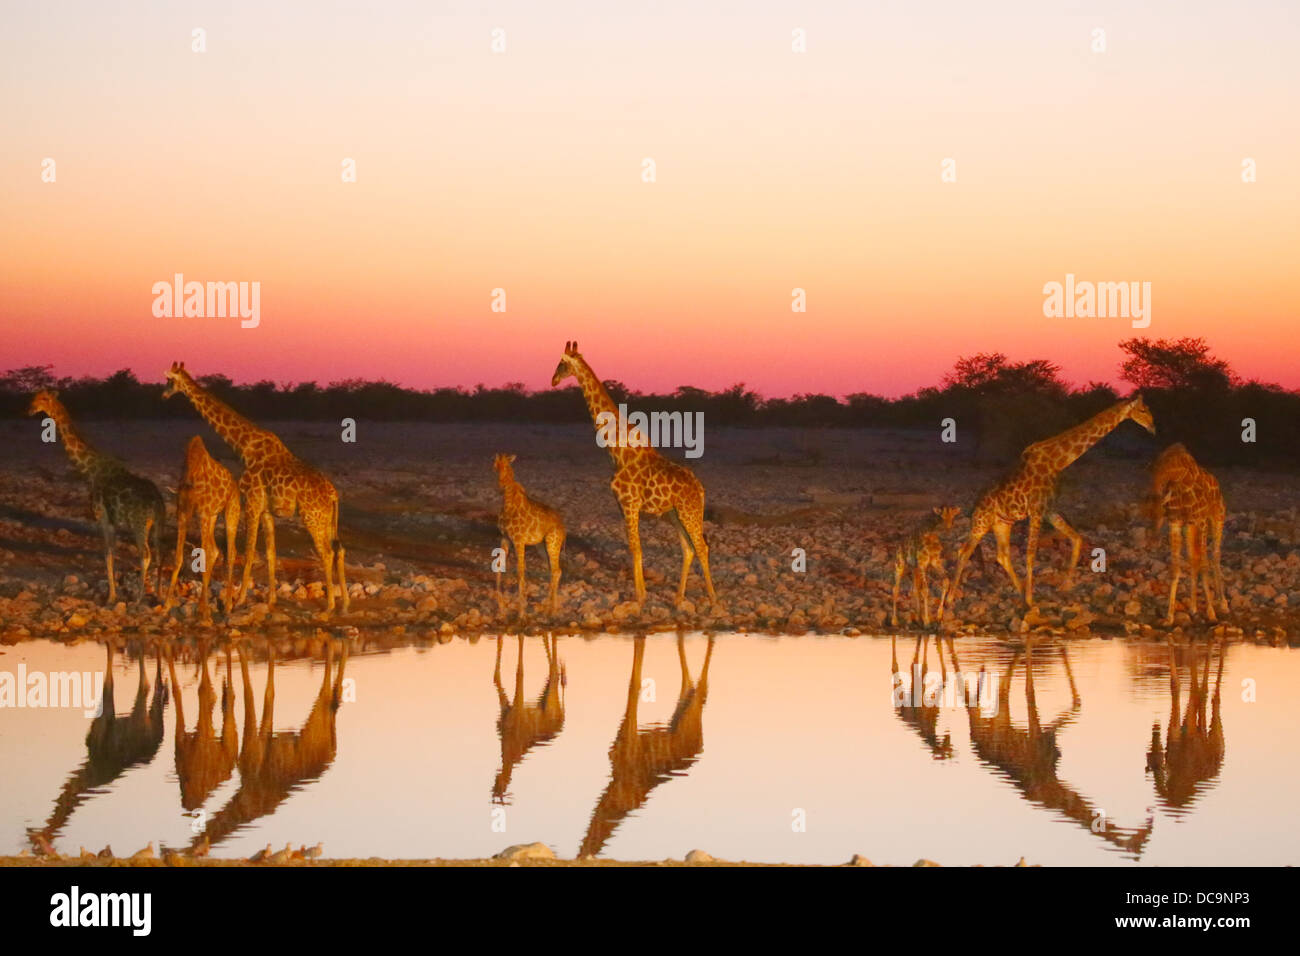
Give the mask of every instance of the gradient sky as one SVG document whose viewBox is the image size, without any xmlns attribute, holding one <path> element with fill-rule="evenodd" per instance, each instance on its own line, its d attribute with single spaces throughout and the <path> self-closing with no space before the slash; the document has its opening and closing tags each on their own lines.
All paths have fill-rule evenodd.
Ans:
<svg viewBox="0 0 1300 956">
<path fill-rule="evenodd" d="M 606 3 L 7 2 L 0 14 L 0 369 L 52 362 L 58 374 L 101 374 L 124 366 L 157 381 L 172 359 L 240 380 L 382 378 L 421 387 L 516 381 L 545 388 L 566 339 L 575 338 L 599 374 L 642 390 L 746 383 L 769 396 L 808 391 L 901 393 L 935 382 L 958 355 L 991 350 L 1058 361 L 1071 381 L 1114 380 L 1127 319 L 1045 319 L 1042 285 L 1072 272 L 1081 279 L 1152 282 L 1153 336 L 1203 336 L 1244 375 L 1300 386 L 1293 329 L 1300 300 L 1300 65 L 1300 8 L 1294 2 L 1008 3 L 659 3 L 634 9 Z M 191 279 L 261 282 L 262 325 L 245 331 L 235 319 L 153 317 L 151 285 L 179 271 Z M 793 287 L 807 289 L 808 313 L 789 311 Z M 190 52 L 192 28 L 207 30 L 207 53 Z M 808 53 L 790 52 L 793 28 L 807 30 Z M 507 289 L 508 313 L 489 311 L 495 287 Z M 957 183 L 940 182 L 940 161 L 957 160 Z M 1241 182 L 1242 158 L 1258 162 L 1258 183 Z M 642 157 L 657 161 L 658 182 L 641 182 Z M 356 159 L 358 182 L 341 183 L 343 158 Z M 57 183 L 40 181 L 43 158 L 57 160 Z M 506 53 L 490 51 L 492 28 L 506 30 Z M 1090 51 L 1093 28 L 1106 29 L 1107 52 Z"/>
</svg>

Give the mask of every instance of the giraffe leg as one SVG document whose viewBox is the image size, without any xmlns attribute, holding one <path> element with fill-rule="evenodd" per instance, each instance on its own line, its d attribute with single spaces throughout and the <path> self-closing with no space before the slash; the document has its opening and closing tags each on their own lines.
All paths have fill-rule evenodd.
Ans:
<svg viewBox="0 0 1300 956">
<path fill-rule="evenodd" d="M 1059 513 L 1054 511 L 1046 517 L 1052 527 L 1065 536 L 1071 541 L 1071 555 L 1066 572 L 1061 584 L 1061 590 L 1068 590 L 1072 588 L 1075 570 L 1080 556 L 1082 542 L 1082 538 L 1065 520 Z"/>
<path fill-rule="evenodd" d="M 106 565 L 109 587 L 108 603 L 111 605 L 116 603 L 116 592 L 114 562 L 114 554 L 116 543 L 116 532 L 106 512 L 101 512 L 101 526 L 105 543 Z"/>
<path fill-rule="evenodd" d="M 955 571 L 950 583 L 941 598 L 937 619 L 941 622 L 949 605 L 954 601 L 969 560 L 972 555 L 989 529 L 988 521 L 977 514 L 972 520 L 972 527 L 968 538 L 959 552 Z"/>
<path fill-rule="evenodd" d="M 688 535 L 696 557 L 700 564 L 711 604 L 714 609 L 719 608 L 719 602 L 712 582 L 709 561 L 709 549 L 703 526 L 703 496 L 701 493 L 698 502 L 692 501 L 684 511 L 680 508 L 675 510 Z"/>
<path fill-rule="evenodd" d="M 334 559 L 337 564 L 336 575 L 340 596 L 340 600 L 343 614 L 348 613 L 350 608 L 350 597 L 346 581 L 345 562 L 345 550 L 336 532 L 336 536 L 333 540 L 333 549 Z"/>
<path fill-rule="evenodd" d="M 1224 516 L 1220 514 L 1211 520 L 1212 552 L 1212 559 L 1219 610 L 1223 613 L 1228 613 L 1229 609 L 1223 582 L 1221 558 L 1221 551 L 1224 526 Z"/>
<path fill-rule="evenodd" d="M 1010 538 L 1011 524 L 997 519 L 992 526 L 997 545 L 997 560 L 1010 577 L 1014 589 L 1023 596 L 1022 587 L 1011 560 L 1010 549 Z"/>
<path fill-rule="evenodd" d="M 277 593 L 276 574 L 276 551 L 274 518 L 271 512 L 268 510 L 263 512 L 261 519 L 264 526 L 268 582 L 267 605 L 275 606 Z"/>
<path fill-rule="evenodd" d="M 140 557 L 141 577 L 141 591 L 139 599 L 142 605 L 146 603 L 149 589 L 148 584 L 148 571 L 151 557 L 149 543 L 151 533 L 152 521 L 147 521 L 143 524 L 138 526 L 136 532 L 136 542 Z"/>
<path fill-rule="evenodd" d="M 303 514 L 304 525 L 308 531 L 322 565 L 326 598 L 325 615 L 330 615 L 334 609 L 334 545 L 335 538 L 327 517 L 315 512 Z M 269 533 L 268 542 L 274 540 Z"/>
<path fill-rule="evenodd" d="M 898 617 L 897 612 L 902 578 L 905 572 L 905 556 L 900 548 L 896 553 L 894 565 L 894 582 L 892 592 L 891 626 L 898 627 Z"/>
<path fill-rule="evenodd" d="M 927 570 L 919 558 L 913 572 L 913 603 L 924 626 L 928 627 L 930 622 L 928 604 L 928 579 Z"/>
<path fill-rule="evenodd" d="M 202 622 L 210 624 L 212 619 L 209 602 L 209 592 L 213 562 L 217 559 L 217 554 L 215 539 L 215 527 L 218 516 L 215 512 L 203 517 L 203 523 L 201 527 L 203 564 L 202 581 L 200 596 L 200 614 Z"/>
<path fill-rule="evenodd" d="M 693 548 L 681 522 L 674 513 L 683 560 L 679 585 L 675 606 L 680 608 L 684 600 L 691 565 L 694 558 Z"/>
<path fill-rule="evenodd" d="M 224 585 L 222 599 L 225 613 L 229 615 L 232 609 L 234 596 L 233 585 L 233 571 L 237 556 L 237 536 L 241 507 L 239 497 L 235 492 L 231 497 L 226 506 L 224 517 L 226 536 L 226 563 L 224 571 Z"/>
<path fill-rule="evenodd" d="M 631 503 L 624 506 L 624 513 L 630 553 L 632 557 L 634 585 L 637 605 L 643 605 L 645 600 L 645 587 L 643 575 L 642 554 L 639 531 L 639 506 Z"/>
<path fill-rule="evenodd" d="M 1024 599 L 1026 606 L 1033 606 L 1033 575 L 1037 549 L 1041 528 L 1041 516 L 1032 513 L 1028 519 L 1028 525 L 1026 535 L 1026 569 L 1024 583 Z"/>
<path fill-rule="evenodd" d="M 187 501 L 182 500 L 178 503 L 177 516 L 177 540 L 175 562 L 163 607 L 165 613 L 175 606 L 175 594 L 180 569 L 184 560 L 184 550 L 186 542 L 186 526 L 189 515 L 190 507 Z"/>
<path fill-rule="evenodd" d="M 523 545 L 520 539 L 515 539 L 513 543 L 516 557 L 518 584 L 518 613 L 521 620 L 526 614 L 526 545 Z M 522 654 L 522 644 L 520 653 Z"/>
<path fill-rule="evenodd" d="M 247 510 L 245 517 L 245 534 L 244 563 L 239 591 L 235 603 L 236 607 L 243 604 L 252 588 L 252 571 L 257 553 L 258 539 L 262 524 L 262 518 L 266 505 L 265 489 L 259 484 L 246 485 L 242 478 L 240 484 L 244 491 Z M 270 600 L 275 599 L 272 593 Z"/>
<path fill-rule="evenodd" d="M 505 571 L 508 566 L 509 547 L 509 538 L 502 536 L 500 548 L 501 547 L 503 562 L 502 572 L 494 572 L 494 576 L 496 580 L 496 595 L 499 612 L 504 613 L 505 609 L 505 605 L 503 593 L 503 579 Z"/>
<path fill-rule="evenodd" d="M 1172 520 L 1169 527 L 1169 536 L 1171 559 L 1171 579 L 1165 625 L 1172 625 L 1174 621 L 1174 612 L 1178 580 L 1181 574 L 1181 567 L 1183 544 L 1182 525 Z"/>
<path fill-rule="evenodd" d="M 551 575 L 550 588 L 550 614 L 556 614 L 558 606 L 558 589 L 562 572 L 560 560 L 565 538 L 565 533 L 563 529 L 555 528 L 547 535 L 545 540 L 550 566 Z"/>
</svg>

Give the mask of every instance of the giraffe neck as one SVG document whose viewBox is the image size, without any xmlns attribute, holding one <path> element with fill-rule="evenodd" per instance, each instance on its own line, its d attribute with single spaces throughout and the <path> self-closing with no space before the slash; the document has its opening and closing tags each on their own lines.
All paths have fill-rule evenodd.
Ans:
<svg viewBox="0 0 1300 956">
<path fill-rule="evenodd" d="M 1078 425 L 1033 446 L 1048 463 L 1058 472 L 1070 465 L 1128 417 L 1129 402 L 1125 401 L 1116 404 Z"/>
<path fill-rule="evenodd" d="M 187 376 L 181 378 L 181 389 L 199 413 L 228 445 L 238 453 L 247 466 L 264 453 L 267 446 L 266 438 L 272 439 L 274 445 L 280 445 L 279 440 L 269 432 L 259 428 L 208 392 Z"/>
<path fill-rule="evenodd" d="M 81 438 L 72 423 L 69 412 L 59 403 L 51 410 L 50 417 L 55 421 L 58 435 L 61 437 L 66 453 L 76 469 L 85 475 L 92 475 L 99 469 L 106 458 Z"/>
<path fill-rule="evenodd" d="M 506 510 L 512 510 L 522 505 L 526 496 L 521 484 L 511 476 L 502 478 L 501 485 Z"/>
<path fill-rule="evenodd" d="M 618 409 L 603 384 L 585 360 L 579 357 L 576 363 L 576 375 L 594 425 L 598 433 L 604 430 L 602 416 L 615 416 L 614 421 L 617 428 Z M 652 451 L 648 446 L 622 445 L 611 443 L 606 446 L 617 470 L 626 467 L 629 463 Z M 629 440 L 636 430 L 628 429 Z"/>
</svg>

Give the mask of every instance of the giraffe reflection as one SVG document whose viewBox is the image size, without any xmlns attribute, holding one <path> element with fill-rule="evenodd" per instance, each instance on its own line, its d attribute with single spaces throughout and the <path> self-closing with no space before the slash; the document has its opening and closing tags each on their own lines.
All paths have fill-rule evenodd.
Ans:
<svg viewBox="0 0 1300 956">
<path fill-rule="evenodd" d="M 177 678 L 172 653 L 168 655 L 169 673 L 175 696 L 175 762 L 183 809 L 189 812 L 199 808 L 211 793 L 232 775 L 238 751 L 238 738 L 235 724 L 231 674 L 231 654 L 228 646 L 226 652 L 226 675 L 222 690 L 222 729 L 220 739 L 216 736 L 213 720 L 215 696 L 208 668 L 208 648 L 205 642 L 199 649 L 200 682 L 198 689 L 198 713 L 194 733 L 185 732 L 186 723 L 181 686 Z"/>
<path fill-rule="evenodd" d="M 1076 718 L 1081 708 L 1081 700 L 1075 685 L 1067 649 L 1061 645 L 1060 652 L 1072 698 L 1071 707 L 1045 726 L 1040 720 L 1034 684 L 1033 640 L 1029 639 L 1024 647 L 1025 670 L 1025 694 L 1029 724 L 1024 730 L 1012 726 L 1010 714 L 1010 690 L 1015 670 L 1021 658 L 1020 649 L 1015 650 L 998 689 L 998 706 L 995 714 L 988 716 L 977 706 L 967 706 L 971 740 L 974 750 L 981 759 L 1004 773 L 1029 802 L 1061 814 L 1138 859 L 1152 831 L 1153 821 L 1150 817 L 1143 827 L 1131 829 L 1112 825 L 1101 810 L 1072 788 L 1058 779 L 1057 766 L 1061 753 L 1056 742 L 1058 732 Z M 948 638 L 953 667 L 960 672 L 953 640 Z"/>
<path fill-rule="evenodd" d="M 321 776 L 334 760 L 337 748 L 336 718 L 347 655 L 346 642 L 336 675 L 334 671 L 334 643 L 326 642 L 324 673 L 320 689 L 306 720 L 299 731 L 274 732 L 275 667 L 274 648 L 268 645 L 267 677 L 261 722 L 257 718 L 255 700 L 249 674 L 247 649 L 240 650 L 244 711 L 243 737 L 238 759 L 240 787 L 227 804 L 210 818 L 207 827 L 192 842 L 192 849 L 200 846 L 206 838 L 212 846 L 225 839 L 242 827 L 275 811 L 296 788 Z M 182 780 L 182 792 L 189 786 Z"/>
<path fill-rule="evenodd" d="M 896 714 L 925 741 L 935 759 L 950 759 L 954 755 L 950 733 L 945 733 L 940 741 L 937 726 L 940 708 L 937 703 L 927 706 L 905 702 L 895 707 Z M 925 680 L 928 670 L 928 650 L 929 636 L 917 637 L 910 675 L 913 682 L 919 679 L 921 688 L 926 687 Z M 891 670 L 892 686 L 899 687 L 899 672 L 896 649 L 896 637 L 891 635 Z M 942 680 L 941 687 L 947 684 L 947 675 L 943 658 L 942 647 L 936 637 L 936 647 L 939 660 Z M 913 699 L 909 693 L 907 700 Z"/>
<path fill-rule="evenodd" d="M 1165 806 L 1176 809 L 1188 807 L 1219 773 L 1225 754 L 1224 735 L 1220 707 L 1220 691 L 1225 655 L 1223 644 L 1218 645 L 1219 655 L 1210 715 L 1207 723 L 1206 706 L 1209 695 L 1209 673 L 1214 654 L 1214 647 L 1206 647 L 1201 678 L 1198 683 L 1197 664 L 1198 651 L 1195 647 L 1187 648 L 1190 688 L 1186 708 L 1180 719 L 1180 653 L 1170 641 L 1170 684 L 1171 706 L 1165 745 L 1161 747 L 1159 722 L 1152 725 L 1150 750 L 1147 755 L 1147 770 L 1153 773 L 1156 790 Z"/>
<path fill-rule="evenodd" d="M 501 711 L 497 726 L 501 744 L 502 763 L 492 788 L 493 802 L 506 803 L 512 774 L 515 767 L 534 746 L 548 742 L 558 735 L 563 727 L 565 717 L 563 687 L 567 683 L 564 668 L 559 662 L 556 638 L 550 635 L 544 638 L 548 662 L 548 676 L 541 695 L 533 705 L 526 702 L 523 693 L 524 667 L 523 663 L 524 639 L 521 634 L 518 641 L 514 696 L 513 701 L 507 697 L 501 679 L 501 660 L 504 637 L 498 636 L 494 678 Z"/>
<path fill-rule="evenodd" d="M 113 648 L 109 643 L 106 647 L 106 667 L 104 680 L 102 713 L 92 721 L 86 740 L 88 758 L 68 779 L 56 800 L 54 810 L 42 829 L 28 831 L 33 843 L 38 845 L 41 838 L 52 842 L 75 810 L 92 794 L 100 792 L 132 766 L 148 764 L 158 752 L 164 735 L 163 711 L 168 691 L 161 678 L 161 658 L 157 658 L 152 699 L 149 698 L 150 685 L 147 676 L 144 651 L 140 654 L 137 693 L 130 714 L 120 717 L 116 714 L 114 701 Z"/>
<path fill-rule="evenodd" d="M 597 803 L 579 852 L 579 857 L 596 856 L 624 818 L 644 804 L 651 790 L 671 776 L 680 775 L 694 763 L 703 747 L 702 712 L 708 694 L 708 674 L 715 638 L 709 637 L 698 682 L 691 681 L 683 637 L 678 634 L 677 645 L 681 674 L 679 695 L 672 717 L 666 725 L 657 724 L 643 730 L 638 728 L 638 705 L 640 700 L 645 636 L 635 637 L 632 673 L 629 681 L 625 715 L 610 750 L 611 780 Z"/>
</svg>

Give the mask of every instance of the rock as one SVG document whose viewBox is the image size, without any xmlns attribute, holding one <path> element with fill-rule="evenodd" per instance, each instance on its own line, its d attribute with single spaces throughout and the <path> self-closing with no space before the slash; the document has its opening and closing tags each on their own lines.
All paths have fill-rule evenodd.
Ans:
<svg viewBox="0 0 1300 956">
<path fill-rule="evenodd" d="M 864 856 L 860 854 L 855 854 L 847 865 L 855 867 L 871 867 L 875 865 L 872 862 Z"/>
<path fill-rule="evenodd" d="M 701 864 L 714 862 L 714 858 L 705 851 L 698 849 L 693 849 L 686 854 L 685 859 L 685 863 L 697 864 Z"/>
<path fill-rule="evenodd" d="M 555 859 L 555 854 L 548 846 L 540 842 L 536 842 L 529 844 L 522 844 L 509 846 L 495 855 L 494 859 L 508 861 Z"/>
<path fill-rule="evenodd" d="M 923 858 L 916 861 L 913 865 L 913 867 L 938 867 L 942 864 Z"/>
</svg>

